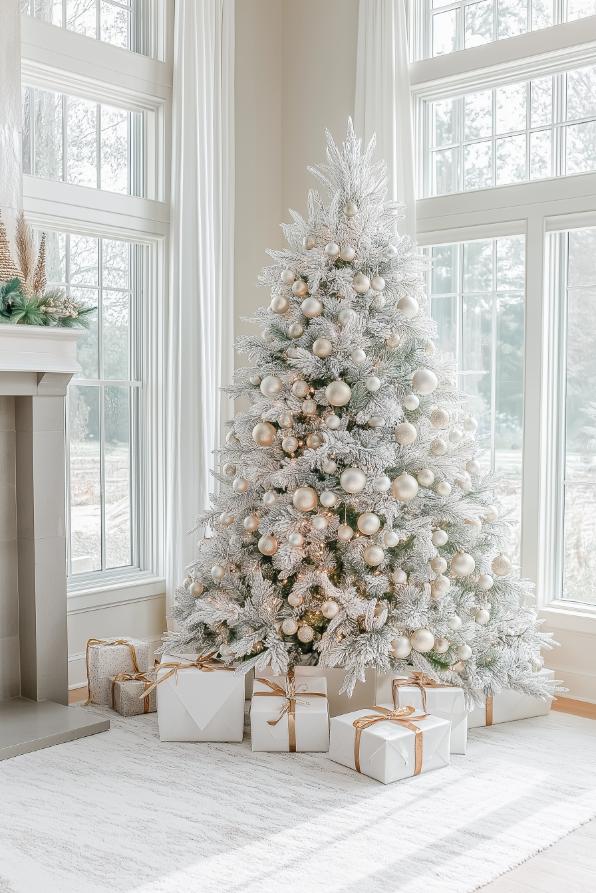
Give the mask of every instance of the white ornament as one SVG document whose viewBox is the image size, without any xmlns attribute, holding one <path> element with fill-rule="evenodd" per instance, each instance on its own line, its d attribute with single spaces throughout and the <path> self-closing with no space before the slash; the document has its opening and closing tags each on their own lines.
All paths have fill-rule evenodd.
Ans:
<svg viewBox="0 0 596 893">
<path fill-rule="evenodd" d="M 295 453 L 298 448 L 299 444 L 297 437 L 290 435 L 283 438 L 282 443 L 282 447 L 283 451 L 289 454 Z"/>
<path fill-rule="evenodd" d="M 361 469 L 354 467 L 349 467 L 343 471 L 340 477 L 340 483 L 345 492 L 356 494 L 362 492 L 366 485 L 366 476 Z"/>
<path fill-rule="evenodd" d="M 195 597 L 199 597 L 203 593 L 204 589 L 204 584 L 200 581 L 196 581 L 191 585 L 190 590 L 191 594 Z"/>
<path fill-rule="evenodd" d="M 425 653 L 433 649 L 434 643 L 434 636 L 430 630 L 422 628 L 414 631 L 409 638 L 413 649 L 421 653 Z"/>
<path fill-rule="evenodd" d="M 381 547 L 371 544 L 365 548 L 363 555 L 363 559 L 366 564 L 371 567 L 375 567 L 379 565 L 383 562 L 385 555 L 383 550 Z"/>
<path fill-rule="evenodd" d="M 291 636 L 297 632 L 298 628 L 298 623 L 292 618 L 285 618 L 282 623 L 282 631 L 284 635 Z"/>
<path fill-rule="evenodd" d="M 288 604 L 292 607 L 299 607 L 303 602 L 303 596 L 299 594 L 292 593 L 287 597 Z"/>
<path fill-rule="evenodd" d="M 357 319 L 357 314 L 352 308 L 346 307 L 341 309 L 338 315 L 338 320 L 342 326 L 346 326 L 353 322 Z"/>
<path fill-rule="evenodd" d="M 372 480 L 372 486 L 375 491 L 382 493 L 386 492 L 390 489 L 391 485 L 391 481 L 389 477 L 385 475 L 381 475 Z"/>
<path fill-rule="evenodd" d="M 310 319 L 318 317 L 323 313 L 323 305 L 316 297 L 309 297 L 304 299 L 301 304 L 301 310 L 304 316 Z"/>
<path fill-rule="evenodd" d="M 323 472 L 326 474 L 334 474 L 337 470 L 337 464 L 334 460 L 330 459 L 325 459 L 322 463 L 321 467 Z"/>
<path fill-rule="evenodd" d="M 430 564 L 431 568 L 438 574 L 443 574 L 446 569 L 448 565 L 446 559 L 441 556 L 437 555 L 431 559 Z"/>
<path fill-rule="evenodd" d="M 349 525 L 343 524 L 338 527 L 337 536 L 340 541 L 345 542 L 349 542 L 354 535 L 353 529 Z"/>
<path fill-rule="evenodd" d="M 314 355 L 320 358 L 325 358 L 331 355 L 333 350 L 333 346 L 330 340 L 324 337 L 321 337 L 316 339 L 312 346 L 312 351 Z"/>
<path fill-rule="evenodd" d="M 290 338 L 296 339 L 301 337 L 304 333 L 304 327 L 299 323 L 295 322 L 288 326 L 288 334 Z"/>
<path fill-rule="evenodd" d="M 325 490 L 320 495 L 320 501 L 322 505 L 326 508 L 331 508 L 335 506 L 338 501 L 338 497 L 333 492 Z"/>
<path fill-rule="evenodd" d="M 462 621 L 458 614 L 454 614 L 449 618 L 448 623 L 449 628 L 454 631 L 458 630 L 462 625 Z"/>
<path fill-rule="evenodd" d="M 405 585 L 408 580 L 407 574 L 402 568 L 397 568 L 392 572 L 391 577 L 394 584 L 399 585 Z"/>
<path fill-rule="evenodd" d="M 396 332 L 392 332 L 386 337 L 385 342 L 386 346 L 391 349 L 394 349 L 398 347 L 401 341 L 401 336 Z"/>
<path fill-rule="evenodd" d="M 372 375 L 365 378 L 365 386 L 368 391 L 372 393 L 379 391 L 381 384 L 381 380 L 376 376 Z"/>
<path fill-rule="evenodd" d="M 450 413 L 445 409 L 440 407 L 436 407 L 432 410 L 430 418 L 431 425 L 436 428 L 445 428 L 449 425 L 450 419 Z"/>
<path fill-rule="evenodd" d="M 449 496 L 452 490 L 451 485 L 446 481 L 441 481 L 437 483 L 436 488 L 435 488 L 438 495 L 445 498 Z"/>
<path fill-rule="evenodd" d="M 295 547 L 299 547 L 303 545 L 304 539 L 302 534 L 298 532 L 293 532 L 288 535 L 288 542 L 291 546 Z"/>
<path fill-rule="evenodd" d="M 295 508 L 302 512 L 308 512 L 314 510 L 318 503 L 318 493 L 311 487 L 306 486 L 297 488 L 293 495 L 292 501 Z"/>
<path fill-rule="evenodd" d="M 405 396 L 403 403 L 405 409 L 409 411 L 414 411 L 419 408 L 420 401 L 417 395 L 412 393 Z"/>
<path fill-rule="evenodd" d="M 214 565 L 211 569 L 211 576 L 214 581 L 220 581 L 224 578 L 226 573 L 225 568 L 221 565 Z"/>
<path fill-rule="evenodd" d="M 472 650 L 470 646 L 466 644 L 464 644 L 457 647 L 456 652 L 457 655 L 460 660 L 468 660 L 472 655 Z"/>
<path fill-rule="evenodd" d="M 339 407 L 344 406 L 349 403 L 352 394 L 350 386 L 345 382 L 341 380 L 337 380 L 332 382 L 327 386 L 325 391 L 326 397 L 330 405 Z"/>
<path fill-rule="evenodd" d="M 417 477 L 418 482 L 421 486 L 428 487 L 432 486 L 435 480 L 435 476 L 432 470 L 427 468 L 423 468 L 418 472 Z"/>
<path fill-rule="evenodd" d="M 352 199 L 346 202 L 344 208 L 344 212 L 347 218 L 352 218 L 358 214 L 358 206 Z"/>
<path fill-rule="evenodd" d="M 243 478 L 238 477 L 234 479 L 233 484 L 233 488 L 235 492 L 240 493 L 245 493 L 250 489 L 250 484 L 248 480 Z"/>
<path fill-rule="evenodd" d="M 439 528 L 433 532 L 432 537 L 432 542 L 434 546 L 440 547 L 445 545 L 448 541 L 448 534 L 444 530 Z"/>
<path fill-rule="evenodd" d="M 419 305 L 417 300 L 413 297 L 409 295 L 404 295 L 398 302 L 397 306 L 398 308 L 406 318 L 413 318 L 419 313 Z"/>
<path fill-rule="evenodd" d="M 332 619 L 336 616 L 339 611 L 339 607 L 338 603 L 332 600 L 325 600 L 321 606 L 321 612 L 326 619 Z"/>
<path fill-rule="evenodd" d="M 512 567 L 510 560 L 506 555 L 500 554 L 494 558 L 491 564 L 491 568 L 494 574 L 498 576 L 505 576 L 511 573 Z"/>
<path fill-rule="evenodd" d="M 283 390 L 283 384 L 280 378 L 274 375 L 266 375 L 260 383 L 260 391 L 265 397 L 272 398 L 278 395 Z"/>
<path fill-rule="evenodd" d="M 265 506 L 270 507 L 275 504 L 277 498 L 275 492 L 271 491 L 267 491 L 263 494 L 262 501 Z"/>
<path fill-rule="evenodd" d="M 308 399 L 303 402 L 302 406 L 302 410 L 303 414 L 312 416 L 316 414 L 317 410 L 317 405 L 315 401 L 311 399 Z"/>
<path fill-rule="evenodd" d="M 333 413 L 326 416 L 324 420 L 325 426 L 331 430 L 336 430 L 340 427 L 341 423 L 341 418 Z"/>
<path fill-rule="evenodd" d="M 295 296 L 300 297 L 304 297 L 308 292 L 308 287 L 306 283 L 303 279 L 298 279 L 293 283 L 292 288 L 292 292 Z"/>
<path fill-rule="evenodd" d="M 449 433 L 449 440 L 454 444 L 460 443 L 463 438 L 464 434 L 461 428 L 455 426 Z"/>
<path fill-rule="evenodd" d="M 386 419 L 381 416 L 371 416 L 368 421 L 368 426 L 374 429 L 384 427 L 386 423 Z"/>
<path fill-rule="evenodd" d="M 439 574 L 431 583 L 431 593 L 434 598 L 440 598 L 446 595 L 450 587 L 450 580 L 446 576 Z"/>
<path fill-rule="evenodd" d="M 374 290 L 379 292 L 384 290 L 386 285 L 385 280 L 380 274 L 376 274 L 372 279 L 370 284 Z"/>
<path fill-rule="evenodd" d="M 450 644 L 448 640 L 442 637 L 438 637 L 440 638 L 435 639 L 434 651 L 437 653 L 442 654 L 448 651 Z"/>
<path fill-rule="evenodd" d="M 257 374 L 254 374 L 250 376 L 249 381 L 251 385 L 255 386 L 259 386 L 261 382 L 261 376 Z"/>
<path fill-rule="evenodd" d="M 481 470 L 480 464 L 475 460 L 471 459 L 466 464 L 466 470 L 470 475 L 474 474 L 475 475 L 480 474 Z"/>
<path fill-rule="evenodd" d="M 314 629 L 307 624 L 304 624 L 299 627 L 297 635 L 298 639 L 303 643 L 308 643 L 312 641 L 314 636 Z"/>
<path fill-rule="evenodd" d="M 358 529 L 363 535 L 371 536 L 377 533 L 380 528 L 381 523 L 379 518 L 374 512 L 365 512 L 358 517 L 357 522 Z"/>
<path fill-rule="evenodd" d="M 310 388 L 307 382 L 302 379 L 299 379 L 293 383 L 291 389 L 294 396 L 301 398 L 305 398 L 309 393 Z"/>
<path fill-rule="evenodd" d="M 395 438 L 398 443 L 403 446 L 412 444 L 416 440 L 418 432 L 415 426 L 408 422 L 402 422 L 395 427 Z"/>
<path fill-rule="evenodd" d="M 356 252 L 353 246 L 348 244 L 341 248 L 340 253 L 340 258 L 344 261 L 349 263 L 355 258 Z"/>
<path fill-rule="evenodd" d="M 390 529 L 386 529 L 383 534 L 383 541 L 386 547 L 392 548 L 398 545 L 400 541 L 399 535 L 394 531 Z"/>
<path fill-rule="evenodd" d="M 312 518 L 311 522 L 312 528 L 319 532 L 321 532 L 327 528 L 327 521 L 325 517 L 321 515 L 317 515 Z"/>
<path fill-rule="evenodd" d="M 258 446 L 265 447 L 269 447 L 275 442 L 277 434 L 275 427 L 269 422 L 259 422 L 253 427 L 252 434 L 253 439 Z"/>
<path fill-rule="evenodd" d="M 451 558 L 451 570 L 459 577 L 469 576 L 475 569 L 475 560 L 471 555 L 465 552 L 458 552 Z"/>
<path fill-rule="evenodd" d="M 393 480 L 391 491 L 393 496 L 400 501 L 407 502 L 412 500 L 418 492 L 419 487 L 416 478 L 407 473 L 403 473 Z"/>
<path fill-rule="evenodd" d="M 257 530 L 260 522 L 259 515 L 252 513 L 245 517 L 243 521 L 243 525 L 244 529 L 250 532 L 253 532 Z"/>
<path fill-rule="evenodd" d="M 448 448 L 446 442 L 441 438 L 435 438 L 431 443 L 430 447 L 430 451 L 432 455 L 436 456 L 440 456 L 446 453 Z"/>
<path fill-rule="evenodd" d="M 303 240 L 303 248 L 306 250 L 310 250 L 314 248 L 316 244 L 315 238 L 311 235 L 306 235 Z"/>
<path fill-rule="evenodd" d="M 237 469 L 235 465 L 231 463 L 227 463 L 223 466 L 222 470 L 224 474 L 229 477 L 233 477 L 236 473 Z"/>
<path fill-rule="evenodd" d="M 428 395 L 434 391 L 438 385 L 438 381 L 437 377 L 433 371 L 424 367 L 420 367 L 415 372 L 412 379 L 412 386 L 414 391 L 418 394 Z"/>
<path fill-rule="evenodd" d="M 367 359 L 365 351 L 361 348 L 357 348 L 351 352 L 351 359 L 354 363 L 359 364 L 363 364 Z"/>
<path fill-rule="evenodd" d="M 272 556 L 278 551 L 278 544 L 277 539 L 273 536 L 265 533 L 258 541 L 258 549 L 264 556 Z"/>
<path fill-rule="evenodd" d="M 289 308 L 289 302 L 287 298 L 283 295 L 277 295 L 272 298 L 270 303 L 270 307 L 271 311 L 275 313 L 282 314 L 286 312 Z"/>
<path fill-rule="evenodd" d="M 391 650 L 394 656 L 399 659 L 405 659 L 410 655 L 412 648 L 409 638 L 405 636 L 397 636 L 391 643 Z"/>
<path fill-rule="evenodd" d="M 340 250 L 339 246 L 334 242 L 329 242 L 325 247 L 325 254 L 331 259 L 335 259 L 339 256 Z"/>
<path fill-rule="evenodd" d="M 285 285 L 292 285 L 296 278 L 296 276 L 294 272 L 288 268 L 286 268 L 281 272 L 280 277 L 280 281 Z"/>
<path fill-rule="evenodd" d="M 481 608 L 477 610 L 475 617 L 476 622 L 480 625 L 487 625 L 490 620 L 490 611 L 485 608 Z"/>
<path fill-rule="evenodd" d="M 479 575 L 478 581 L 478 585 L 481 590 L 486 591 L 490 590 L 494 586 L 494 581 L 492 577 L 488 574 L 483 573 Z"/>
<path fill-rule="evenodd" d="M 363 272 L 358 272 L 353 278 L 352 283 L 352 287 L 357 293 L 364 294 L 369 290 L 371 284 L 369 277 L 362 273 Z"/>
</svg>

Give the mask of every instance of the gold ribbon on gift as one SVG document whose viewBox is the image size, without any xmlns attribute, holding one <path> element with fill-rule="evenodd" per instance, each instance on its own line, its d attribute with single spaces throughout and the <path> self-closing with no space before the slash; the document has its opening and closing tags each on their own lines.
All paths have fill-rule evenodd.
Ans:
<svg viewBox="0 0 596 893">
<path fill-rule="evenodd" d="M 289 752 L 296 753 L 296 703 L 309 703 L 304 700 L 308 697 L 328 697 L 324 692 L 297 691 L 294 674 L 291 670 L 287 675 L 287 679 L 285 688 L 269 679 L 256 677 L 255 681 L 259 682 L 271 689 L 270 691 L 253 692 L 253 697 L 276 697 L 284 699 L 284 703 L 278 717 L 272 720 L 267 720 L 268 725 L 276 726 L 284 716 L 288 716 L 288 730 Z"/>
<path fill-rule="evenodd" d="M 122 672 L 112 678 L 111 694 L 112 704 L 112 709 L 115 709 L 115 687 L 116 683 L 130 681 L 141 681 L 145 683 L 143 693 L 140 697 L 144 698 L 143 712 L 148 714 L 150 707 L 150 700 L 149 696 L 151 687 L 154 681 L 154 677 L 150 676 L 146 673 L 126 673 Z"/>
<path fill-rule="evenodd" d="M 203 656 L 198 657 L 193 661 L 167 662 L 156 665 L 155 669 L 158 675 L 147 690 L 141 697 L 145 696 L 156 688 L 160 684 L 173 676 L 178 677 L 179 670 L 196 669 L 204 672 L 223 671 L 235 672 L 235 668 L 226 666 L 214 656 L 218 653 L 215 651 Z M 168 671 L 160 675 L 159 671 L 163 669 Z"/>
<path fill-rule="evenodd" d="M 414 671 L 407 677 L 394 678 L 392 682 L 392 696 L 394 706 L 397 710 L 400 706 L 399 699 L 400 701 L 399 688 L 405 686 L 413 686 L 418 688 L 421 693 L 422 709 L 425 714 L 427 710 L 426 688 L 443 688 L 452 687 L 451 685 L 441 682 L 435 680 L 423 672 L 418 671 Z"/>
<path fill-rule="evenodd" d="M 488 694 L 486 697 L 485 710 L 485 726 L 491 726 L 494 720 L 493 715 L 494 702 L 494 698 L 492 694 Z"/>
<path fill-rule="evenodd" d="M 415 737 L 415 761 L 414 776 L 421 774 L 423 755 L 423 731 L 414 723 L 427 717 L 426 713 L 413 716 L 417 709 L 412 706 L 399 707 L 393 710 L 380 706 L 376 706 L 365 709 L 375 710 L 376 714 L 364 716 L 354 720 L 353 725 L 355 729 L 354 750 L 355 771 L 361 772 L 360 759 L 360 747 L 362 732 L 379 722 L 393 722 L 401 725 L 414 733 Z"/>
<path fill-rule="evenodd" d="M 89 638 L 86 644 L 86 653 L 85 657 L 88 687 L 89 687 L 89 652 L 91 647 L 96 645 L 109 646 L 122 645 L 127 647 L 130 653 L 132 668 L 132 672 L 137 673 L 141 672 L 138 663 L 137 655 L 135 647 L 131 642 L 125 639 L 109 639 Z M 90 690 L 86 704 L 91 703 Z"/>
</svg>

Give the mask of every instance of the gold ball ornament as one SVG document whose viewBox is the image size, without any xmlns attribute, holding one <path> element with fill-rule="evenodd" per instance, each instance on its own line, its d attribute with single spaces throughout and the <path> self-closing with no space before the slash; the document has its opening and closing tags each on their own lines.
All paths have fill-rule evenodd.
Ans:
<svg viewBox="0 0 596 893">
<path fill-rule="evenodd" d="M 325 426 L 330 430 L 338 430 L 341 424 L 341 418 L 333 413 L 331 413 L 325 417 L 324 422 Z"/>
<path fill-rule="evenodd" d="M 279 420 L 279 425 L 283 428 L 288 428 L 292 427 L 293 423 L 293 415 L 289 412 L 282 412 L 279 417 L 278 422 Z"/>
<path fill-rule="evenodd" d="M 360 532 L 361 533 L 368 536 L 372 536 L 377 533 L 381 524 L 380 519 L 374 512 L 365 512 L 358 517 L 357 522 L 357 527 Z"/>
<path fill-rule="evenodd" d="M 278 551 L 278 542 L 276 538 L 269 534 L 264 534 L 259 540 L 257 545 L 260 552 L 265 556 L 272 556 Z"/>
<path fill-rule="evenodd" d="M 275 427 L 269 422 L 259 422 L 253 427 L 252 434 L 253 439 L 258 446 L 265 447 L 270 447 L 275 442 L 277 434 Z"/>
<path fill-rule="evenodd" d="M 212 566 L 211 571 L 211 576 L 214 581 L 217 582 L 221 581 L 225 576 L 226 571 L 224 566 L 216 564 L 217 565 Z"/>
<path fill-rule="evenodd" d="M 410 445 L 415 442 L 418 433 L 415 426 L 408 422 L 402 422 L 395 427 L 395 439 L 401 446 Z"/>
<path fill-rule="evenodd" d="M 435 639 L 434 650 L 436 653 L 441 654 L 445 653 L 449 650 L 450 644 L 448 640 L 442 637 L 440 637 Z"/>
<path fill-rule="evenodd" d="M 415 498 L 418 492 L 419 488 L 416 478 L 405 472 L 393 480 L 391 490 L 393 496 L 398 500 L 404 502 L 408 502 Z"/>
<path fill-rule="evenodd" d="M 366 564 L 371 567 L 376 567 L 382 563 L 385 557 L 384 550 L 379 546 L 371 544 L 365 548 L 363 555 L 363 559 Z"/>
<path fill-rule="evenodd" d="M 290 435 L 283 438 L 282 443 L 282 447 L 283 451 L 289 454 L 295 453 L 298 448 L 299 444 L 297 437 Z"/>
<path fill-rule="evenodd" d="M 314 355 L 320 358 L 325 358 L 331 355 L 333 351 L 333 346 L 331 341 L 325 337 L 321 337 L 316 339 L 312 346 L 312 351 Z"/>
<path fill-rule="evenodd" d="M 304 299 L 301 304 L 301 310 L 304 316 L 309 319 L 315 318 L 321 316 L 323 309 L 322 303 L 316 297 L 309 297 Z"/>
<path fill-rule="evenodd" d="M 435 428 L 442 429 L 448 426 L 450 422 L 450 414 L 446 409 L 439 407 L 435 407 L 432 411 L 430 417 L 431 425 Z"/>
<path fill-rule="evenodd" d="M 347 405 L 351 398 L 351 389 L 349 385 L 340 379 L 332 382 L 327 386 L 325 391 L 326 397 L 330 405 L 339 407 Z"/>
<path fill-rule="evenodd" d="M 255 386 L 255 387 L 260 385 L 261 381 L 261 376 L 257 374 L 254 374 L 249 377 L 249 381 L 251 385 Z"/>
<path fill-rule="evenodd" d="M 506 576 L 512 572 L 512 566 L 510 560 L 506 555 L 500 554 L 494 558 L 491 564 L 491 569 L 496 576 Z"/>
<path fill-rule="evenodd" d="M 384 493 L 388 492 L 391 487 L 391 482 L 390 478 L 386 475 L 381 475 L 372 480 L 372 487 L 375 492 Z"/>
<path fill-rule="evenodd" d="M 233 488 L 235 492 L 242 494 L 247 492 L 250 488 L 250 482 L 246 479 L 239 477 L 234 479 L 233 484 Z"/>
<path fill-rule="evenodd" d="M 306 399 L 302 405 L 302 414 L 310 416 L 316 415 L 317 411 L 317 405 L 315 401 L 311 399 Z"/>
<path fill-rule="evenodd" d="M 340 477 L 340 484 L 344 491 L 351 494 L 356 494 L 362 492 L 366 485 L 366 476 L 361 469 L 354 467 L 349 467 L 343 471 Z"/>
<path fill-rule="evenodd" d="M 289 605 L 293 607 L 298 607 L 302 604 L 304 600 L 302 595 L 294 593 L 291 593 L 287 599 Z"/>
<path fill-rule="evenodd" d="M 306 446 L 312 449 L 316 449 L 322 446 L 325 441 L 323 436 L 317 432 L 313 432 L 308 434 L 306 438 Z"/>
<path fill-rule="evenodd" d="M 305 513 L 313 510 L 317 507 L 318 501 L 318 493 L 311 487 L 305 486 L 297 488 L 293 495 L 292 501 L 294 506 L 297 510 Z"/>
<path fill-rule="evenodd" d="M 257 530 L 260 522 L 260 519 L 258 515 L 254 513 L 251 513 L 244 518 L 243 522 L 243 526 L 245 530 L 249 532 L 253 532 Z"/>
<path fill-rule="evenodd" d="M 307 624 L 302 624 L 298 629 L 297 636 L 300 642 L 306 644 L 312 641 L 314 636 L 314 631 L 312 627 Z"/>
<path fill-rule="evenodd" d="M 287 636 L 291 636 L 295 635 L 298 630 L 298 623 L 292 618 L 287 618 L 282 621 L 282 630 L 283 634 Z"/>
<path fill-rule="evenodd" d="M 204 591 L 204 584 L 200 581 L 196 581 L 191 585 L 190 590 L 191 594 L 195 597 L 199 597 Z"/>
<path fill-rule="evenodd" d="M 394 531 L 390 529 L 386 529 L 383 534 L 383 541 L 385 546 L 389 548 L 393 548 L 397 546 L 400 542 L 400 538 L 398 534 Z"/>
<path fill-rule="evenodd" d="M 384 290 L 386 285 L 385 280 L 381 275 L 377 274 L 371 279 L 371 287 L 376 291 L 380 292 Z"/>
<path fill-rule="evenodd" d="M 306 397 L 309 393 L 310 387 L 308 383 L 302 379 L 297 379 L 292 385 L 291 389 L 293 395 L 297 397 L 302 399 Z"/>
<path fill-rule="evenodd" d="M 300 297 L 305 296 L 308 292 L 308 287 L 306 283 L 301 279 L 297 279 L 292 286 L 292 292 L 295 296 Z"/>
<path fill-rule="evenodd" d="M 224 474 L 229 477 L 234 477 L 236 473 L 237 469 L 235 465 L 231 463 L 227 463 L 223 466 L 222 470 Z"/>
<path fill-rule="evenodd" d="M 339 611 L 339 607 L 338 603 L 333 600 L 325 600 L 321 606 L 321 612 L 326 619 L 333 619 L 337 615 Z"/>
<path fill-rule="evenodd" d="M 430 560 L 430 566 L 433 571 L 438 574 L 443 574 L 448 566 L 446 559 L 441 556 L 437 555 Z"/>
<path fill-rule="evenodd" d="M 354 531 L 349 525 L 343 524 L 338 527 L 337 536 L 338 540 L 342 542 L 348 542 L 352 539 L 354 535 Z"/>
<path fill-rule="evenodd" d="M 352 308 L 346 307 L 342 308 L 338 314 L 338 321 L 342 326 L 346 326 L 356 321 L 357 319 L 357 314 Z"/>
<path fill-rule="evenodd" d="M 435 642 L 434 636 L 430 630 L 421 627 L 413 632 L 410 637 L 412 648 L 420 653 L 425 653 L 432 650 Z"/>
<path fill-rule="evenodd" d="M 450 581 L 446 576 L 439 574 L 431 583 L 431 594 L 433 598 L 438 599 L 444 597 L 450 589 Z"/>
<path fill-rule="evenodd" d="M 286 268 L 281 272 L 280 276 L 280 280 L 282 284 L 289 286 L 295 281 L 296 277 L 294 272 L 288 268 Z"/>
<path fill-rule="evenodd" d="M 304 333 L 304 327 L 299 323 L 295 322 L 288 326 L 288 334 L 290 338 L 296 339 L 301 337 Z"/>
<path fill-rule="evenodd" d="M 397 636 L 391 643 L 391 651 L 394 657 L 398 659 L 406 659 L 411 654 L 412 646 L 409 638 L 405 636 Z"/>
<path fill-rule="evenodd" d="M 279 314 L 283 314 L 287 312 L 289 308 L 289 302 L 286 296 L 282 295 L 277 295 L 272 298 L 270 304 L 270 308 L 272 312 Z"/>
<path fill-rule="evenodd" d="M 315 238 L 311 235 L 306 235 L 303 239 L 303 248 L 306 250 L 312 250 L 316 246 L 316 242 Z"/>
<path fill-rule="evenodd" d="M 260 386 L 260 391 L 265 397 L 272 398 L 278 395 L 283 390 L 283 384 L 280 378 L 274 375 L 267 375 L 262 380 Z"/>
<path fill-rule="evenodd" d="M 427 395 L 433 392 L 438 387 L 438 380 L 436 374 L 431 370 L 424 367 L 420 367 L 415 372 L 412 379 L 412 386 L 414 391 L 418 394 Z"/>
<path fill-rule="evenodd" d="M 449 538 L 447 532 L 440 528 L 433 532 L 432 537 L 431 537 L 433 545 L 440 547 L 445 546 Z"/>
<path fill-rule="evenodd" d="M 358 272 L 353 278 L 352 282 L 352 286 L 355 291 L 360 294 L 365 294 L 370 288 L 371 283 L 369 277 L 362 272 Z"/>
<path fill-rule="evenodd" d="M 304 538 L 302 534 L 298 532 L 293 532 L 288 535 L 288 543 L 293 547 L 298 547 L 302 546 L 304 542 Z"/>
<path fill-rule="evenodd" d="M 340 252 L 340 256 L 341 260 L 348 263 L 352 261 L 355 257 L 356 253 L 355 249 L 351 244 L 346 244 L 341 248 Z"/>
<path fill-rule="evenodd" d="M 329 242 L 324 249 L 325 253 L 330 259 L 335 260 L 339 256 L 340 252 L 340 247 L 334 242 Z"/>
<path fill-rule="evenodd" d="M 409 295 L 403 295 L 398 302 L 397 307 L 406 318 L 410 319 L 416 317 L 419 312 L 419 305 L 417 300 L 413 297 Z"/>
<path fill-rule="evenodd" d="M 418 472 L 417 477 L 418 482 L 421 486 L 428 487 L 432 486 L 435 480 L 435 476 L 432 470 L 427 468 L 423 468 Z"/>
</svg>

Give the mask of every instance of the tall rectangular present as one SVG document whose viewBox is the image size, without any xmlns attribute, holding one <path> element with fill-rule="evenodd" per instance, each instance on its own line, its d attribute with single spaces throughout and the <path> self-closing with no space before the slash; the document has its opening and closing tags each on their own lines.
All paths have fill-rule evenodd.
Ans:
<svg viewBox="0 0 596 893">
<path fill-rule="evenodd" d="M 154 686 L 155 673 L 121 673 L 112 678 L 112 708 L 121 715 L 126 717 L 156 712 L 156 690 Z"/>
<path fill-rule="evenodd" d="M 215 659 L 213 654 L 204 656 L 164 654 L 158 667 L 156 679 L 158 724 L 160 741 L 215 742 L 241 742 L 243 737 L 245 680 L 243 676 Z"/>
<path fill-rule="evenodd" d="M 468 717 L 468 727 L 472 728 L 546 715 L 550 710 L 552 698 L 546 700 L 511 690 L 504 690 L 496 694 L 487 696 L 484 704 L 476 707 L 471 710 Z M 554 671 L 545 668 L 540 671 L 540 675 L 546 680 L 554 683 L 555 676 Z"/>
<path fill-rule="evenodd" d="M 89 696 L 89 703 L 111 706 L 112 700 L 112 678 L 121 673 L 145 673 L 153 667 L 154 659 L 150 643 L 143 640 L 127 637 L 107 639 L 90 638 L 86 646 L 86 662 Z"/>
<path fill-rule="evenodd" d="M 375 704 L 392 704 L 395 708 L 412 705 L 421 713 L 427 713 L 451 721 L 450 745 L 451 753 L 466 754 L 467 743 L 468 713 L 463 688 L 438 682 L 418 671 L 412 671 L 409 676 L 398 676 L 390 673 L 377 675 L 376 697 Z"/>
<path fill-rule="evenodd" d="M 304 678 L 308 680 L 312 678 L 322 678 L 326 680 L 329 716 L 333 717 L 357 709 L 366 707 L 370 704 L 375 702 L 375 689 L 376 671 L 368 668 L 364 681 L 358 681 L 351 696 L 341 691 L 345 676 L 345 670 L 341 668 L 330 668 L 319 666 L 299 666 L 294 666 L 294 672 L 297 679 Z M 274 674 L 270 668 L 263 671 L 255 671 L 255 676 L 266 678 L 271 678 Z"/>
<path fill-rule="evenodd" d="M 339 763 L 386 784 L 446 766 L 450 763 L 450 722 L 439 717 L 417 714 L 414 708 L 409 706 L 394 710 L 380 706 L 377 706 L 336 717 L 331 720 L 329 758 Z"/>
<path fill-rule="evenodd" d="M 257 674 L 254 681 L 253 694 L 250 710 L 252 751 L 308 752 L 327 752 L 329 744 L 329 721 L 325 679 L 321 677 L 298 677 L 291 672 L 286 676 L 273 676 L 263 677 Z"/>
</svg>

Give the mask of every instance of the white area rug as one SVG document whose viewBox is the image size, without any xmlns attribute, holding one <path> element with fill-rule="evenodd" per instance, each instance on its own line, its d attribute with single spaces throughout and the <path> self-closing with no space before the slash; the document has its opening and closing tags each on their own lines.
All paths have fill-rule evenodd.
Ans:
<svg viewBox="0 0 596 893">
<path fill-rule="evenodd" d="M 247 741 L 242 745 L 159 744 L 155 715 L 124 720 L 114 714 L 112 731 L 0 763 L 0 892 L 5 893 L 120 893 L 312 893 L 367 893 L 380 890 L 413 893 L 469 893 L 596 816 L 596 722 L 555 713 L 550 716 L 471 731 L 468 757 L 453 755 L 451 767 L 386 787 L 329 761 L 325 755 L 253 754 Z"/>
</svg>

